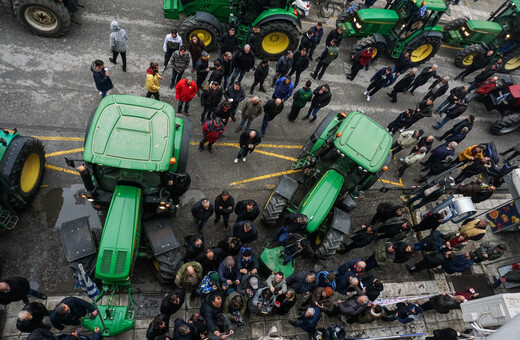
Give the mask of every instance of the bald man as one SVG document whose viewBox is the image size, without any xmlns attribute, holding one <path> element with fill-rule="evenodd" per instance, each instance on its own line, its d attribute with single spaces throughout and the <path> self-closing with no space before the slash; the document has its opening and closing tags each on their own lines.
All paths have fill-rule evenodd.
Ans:
<svg viewBox="0 0 520 340">
<path fill-rule="evenodd" d="M 260 134 L 257 130 L 253 129 L 248 129 L 241 134 L 239 142 L 240 146 L 240 150 L 237 156 L 234 161 L 235 165 L 241 158 L 244 163 L 246 161 L 246 157 L 248 153 L 252 153 L 257 145 L 261 143 L 261 138 Z"/>
<path fill-rule="evenodd" d="M 267 127 L 269 122 L 270 121 L 274 119 L 277 115 L 283 111 L 284 106 L 284 102 L 279 98 L 275 98 L 277 99 L 272 99 L 267 102 L 264 106 L 264 116 L 262 125 L 261 130 L 262 136 L 265 136 Z"/>
</svg>

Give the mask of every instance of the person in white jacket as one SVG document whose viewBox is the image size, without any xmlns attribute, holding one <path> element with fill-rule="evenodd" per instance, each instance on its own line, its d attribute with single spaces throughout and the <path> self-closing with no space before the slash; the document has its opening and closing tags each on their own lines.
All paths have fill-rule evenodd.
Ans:
<svg viewBox="0 0 520 340">
<path fill-rule="evenodd" d="M 401 133 L 398 138 L 396 142 L 392 145 L 392 155 L 394 155 L 404 149 L 416 145 L 419 141 L 424 132 L 423 130 L 409 130 Z"/>
<path fill-rule="evenodd" d="M 401 178 L 407 168 L 413 166 L 421 161 L 425 156 L 427 151 L 427 147 L 421 147 L 418 151 L 411 153 L 407 156 L 404 158 L 400 158 L 400 161 L 403 162 L 401 166 L 398 170 L 397 178 Z"/>
</svg>

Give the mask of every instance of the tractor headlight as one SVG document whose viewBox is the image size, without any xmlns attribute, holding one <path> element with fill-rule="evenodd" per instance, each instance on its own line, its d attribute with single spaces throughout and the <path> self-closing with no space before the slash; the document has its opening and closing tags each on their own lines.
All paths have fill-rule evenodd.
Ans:
<svg viewBox="0 0 520 340">
<path fill-rule="evenodd" d="M 463 32 L 464 36 L 468 37 L 470 34 L 469 32 L 464 30 Z"/>
<path fill-rule="evenodd" d="M 355 26 L 358 30 L 362 28 L 362 25 L 360 23 L 356 22 L 355 21 Z"/>
</svg>

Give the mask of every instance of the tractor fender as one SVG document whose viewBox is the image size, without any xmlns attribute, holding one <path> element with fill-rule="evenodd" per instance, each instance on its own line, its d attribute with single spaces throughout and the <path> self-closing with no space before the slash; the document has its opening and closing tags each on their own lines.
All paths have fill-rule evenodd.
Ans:
<svg viewBox="0 0 520 340">
<path fill-rule="evenodd" d="M 385 47 L 387 47 L 387 43 L 386 40 L 383 35 L 382 35 L 378 33 L 375 33 L 372 35 L 377 44 L 378 43 L 381 43 L 385 45 Z"/>
<path fill-rule="evenodd" d="M 417 42 L 418 42 L 424 38 L 427 37 L 437 37 L 442 40 L 443 39 L 443 35 L 442 31 L 432 30 L 428 31 L 424 31 L 420 34 L 417 35 L 410 40 L 407 44 L 407 46 L 412 46 Z"/>
<path fill-rule="evenodd" d="M 202 22 L 205 22 L 213 26 L 218 29 L 222 37 L 224 30 L 222 25 L 217 18 L 213 15 L 209 13 L 200 11 L 195 12 L 195 19 Z"/>
<path fill-rule="evenodd" d="M 331 228 L 339 231 L 345 234 L 349 234 L 351 226 L 350 215 L 346 212 L 342 210 L 335 207 L 334 206 L 333 213 L 334 211 L 334 216 L 331 224 Z"/>
<path fill-rule="evenodd" d="M 298 182 L 295 180 L 291 178 L 286 175 L 283 175 L 274 190 L 274 192 L 287 199 L 288 200 L 292 200 L 296 191 L 298 187 Z"/>
<path fill-rule="evenodd" d="M 8 178 L 12 172 L 16 162 L 18 156 L 22 149 L 25 144 L 23 140 L 31 137 L 17 135 L 13 139 L 9 145 L 6 152 L 2 158 L 0 162 L 0 171 L 3 171 L 3 174 Z M 18 139 L 22 142 L 13 142 Z"/>
<path fill-rule="evenodd" d="M 149 242 L 152 251 L 155 256 L 159 255 L 166 252 L 179 248 L 179 243 L 172 229 L 170 220 L 164 217 L 157 217 L 143 221 L 143 228 Z"/>
<path fill-rule="evenodd" d="M 273 14 L 262 19 L 253 25 L 258 25 L 258 26 L 271 21 L 280 20 L 289 21 L 300 29 L 302 28 L 301 23 L 301 21 L 299 17 L 295 18 L 289 15 L 283 14 Z"/>
</svg>

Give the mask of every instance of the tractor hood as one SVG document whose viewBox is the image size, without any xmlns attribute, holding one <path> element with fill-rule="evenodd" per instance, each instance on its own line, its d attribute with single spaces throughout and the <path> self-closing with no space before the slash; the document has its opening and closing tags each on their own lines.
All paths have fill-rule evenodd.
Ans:
<svg viewBox="0 0 520 340">
<path fill-rule="evenodd" d="M 489 21 L 479 20 L 470 20 L 466 23 L 470 29 L 475 32 L 497 36 L 503 31 L 502 27 L 498 23 Z"/>
<path fill-rule="evenodd" d="M 175 113 L 172 106 L 163 102 L 143 97 L 126 95 L 111 95 L 104 98 L 93 115 L 91 124 L 86 138 L 83 159 L 87 162 L 113 167 L 145 171 L 166 171 L 171 167 L 170 160 L 174 151 L 175 129 Z"/>
<path fill-rule="evenodd" d="M 443 11 L 447 10 L 447 6 L 445 0 L 427 0 L 423 1 L 415 1 L 414 2 L 419 9 L 423 6 L 423 2 L 427 7 L 428 10 L 435 11 Z"/>
<path fill-rule="evenodd" d="M 399 17 L 394 10 L 387 9 L 371 8 L 366 9 L 362 9 L 357 12 L 359 17 L 362 21 L 366 23 L 389 24 L 393 25 L 398 21 Z"/>
<path fill-rule="evenodd" d="M 309 219 L 307 230 L 310 233 L 315 232 L 325 219 L 334 204 L 345 179 L 343 176 L 334 170 L 328 170 L 321 178 L 319 182 L 315 185 L 300 205 L 300 213 L 306 215 Z"/>
</svg>

